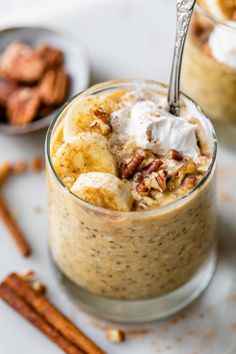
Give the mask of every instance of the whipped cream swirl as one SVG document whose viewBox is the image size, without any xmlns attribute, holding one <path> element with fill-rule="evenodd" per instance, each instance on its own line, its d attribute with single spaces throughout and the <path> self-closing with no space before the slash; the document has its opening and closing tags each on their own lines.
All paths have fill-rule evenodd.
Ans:
<svg viewBox="0 0 236 354">
<path fill-rule="evenodd" d="M 131 107 L 128 113 L 127 109 L 114 112 L 111 121 L 114 137 L 122 136 L 122 143 L 125 139 L 134 138 L 138 147 L 145 149 L 151 149 L 155 154 L 164 155 L 167 155 L 171 148 L 177 150 L 187 156 L 193 158 L 197 158 L 199 155 L 199 149 L 197 144 L 196 131 L 197 126 L 188 122 L 186 118 L 178 117 L 174 116 L 164 109 L 157 106 L 157 104 L 151 101 L 146 100 L 144 101 L 138 102 Z M 120 131 L 116 129 L 121 127 Z M 122 122 L 120 125 L 118 121 Z M 124 120 L 127 122 L 124 124 Z"/>
<path fill-rule="evenodd" d="M 215 28 L 211 34 L 209 38 L 209 46 L 211 50 L 213 56 L 217 61 L 230 67 L 236 69 L 236 21 L 228 21 L 224 23 L 233 28 L 228 28 L 224 26 L 220 25 L 215 26 Z"/>
</svg>

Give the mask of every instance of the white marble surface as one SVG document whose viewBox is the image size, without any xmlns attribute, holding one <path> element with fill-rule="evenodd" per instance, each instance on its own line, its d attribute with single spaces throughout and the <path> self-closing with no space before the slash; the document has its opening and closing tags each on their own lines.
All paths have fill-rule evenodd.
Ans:
<svg viewBox="0 0 236 354">
<path fill-rule="evenodd" d="M 31 173 L 9 181 L 4 191 L 7 198 L 33 249 L 33 255 L 27 259 L 21 258 L 4 226 L 0 222 L 0 280 L 11 271 L 22 271 L 29 268 L 36 270 L 48 286 L 51 299 L 90 336 L 110 354 L 226 354 L 236 354 L 236 258 L 235 254 L 236 244 L 236 196 L 235 192 L 236 170 L 236 153 L 220 146 L 219 160 L 218 183 L 220 254 L 216 274 L 206 293 L 188 309 L 171 319 L 138 326 L 139 333 L 134 331 L 134 326 L 124 326 L 127 330 L 127 342 L 116 345 L 110 344 L 105 338 L 103 321 L 96 320 L 76 309 L 67 297 L 58 291 L 58 285 L 53 276 L 49 263 L 46 238 L 47 233 L 44 177 L 43 173 Z M 31 23 L 35 24 L 47 24 L 80 39 L 88 47 L 91 59 L 93 82 L 114 78 L 131 76 L 168 81 L 174 34 L 174 18 L 175 0 L 64 0 L 35 2 L 31 0 L 0 0 L 1 15 L 0 26 Z M 0 301 L 0 354 L 25 354 L 60 353 L 61 351 L 23 319 Z M 44 132 L 23 137 L 15 138 L 0 136 L 0 160 L 9 159 L 13 161 L 21 158 L 30 160 L 34 155 L 43 155 Z M 34 210 L 37 205 L 43 210 L 39 214 Z"/>
</svg>

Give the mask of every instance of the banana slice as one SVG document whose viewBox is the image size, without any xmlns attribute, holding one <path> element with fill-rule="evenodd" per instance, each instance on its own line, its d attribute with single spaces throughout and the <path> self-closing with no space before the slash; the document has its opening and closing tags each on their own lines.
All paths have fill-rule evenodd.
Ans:
<svg viewBox="0 0 236 354">
<path fill-rule="evenodd" d="M 70 188 L 73 180 L 75 181 L 80 174 L 83 173 L 92 171 L 107 172 L 115 175 L 117 171 L 116 162 L 108 147 L 106 140 L 100 135 L 96 133 L 81 133 L 67 141 L 58 149 L 53 157 L 52 161 L 56 172 L 68 188 Z"/>
<path fill-rule="evenodd" d="M 72 192 L 87 202 L 100 207 L 120 211 L 127 211 L 131 210 L 133 199 L 129 186 L 117 177 L 113 175 L 108 173 L 94 172 L 88 172 L 80 175 L 76 181 L 71 189 Z"/>
<path fill-rule="evenodd" d="M 211 14 L 217 19 L 223 21 L 233 19 L 233 16 L 236 10 L 236 1 L 234 0 L 200 0 L 200 4 L 202 4 L 208 11 Z"/>
<path fill-rule="evenodd" d="M 117 109 L 118 105 L 116 101 L 106 97 L 88 96 L 89 97 L 78 98 L 69 108 L 66 114 L 64 125 L 64 139 L 67 140 L 79 133 L 88 131 L 95 132 L 105 135 L 109 134 L 110 130 L 110 127 L 108 123 L 108 118 L 112 112 L 112 111 Z"/>
</svg>

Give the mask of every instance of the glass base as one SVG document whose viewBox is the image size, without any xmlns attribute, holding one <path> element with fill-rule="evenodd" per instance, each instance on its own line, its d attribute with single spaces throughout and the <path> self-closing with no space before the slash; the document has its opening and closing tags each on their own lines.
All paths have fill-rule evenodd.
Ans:
<svg viewBox="0 0 236 354">
<path fill-rule="evenodd" d="M 174 314 L 184 308 L 197 298 L 207 287 L 214 273 L 216 262 L 216 247 L 214 247 L 202 266 L 192 279 L 187 283 L 173 292 L 164 296 L 152 299 L 138 301 L 114 300 L 102 297 L 83 289 L 72 282 L 65 276 L 62 273 L 54 263 L 54 269 L 60 279 L 60 284 L 61 290 L 67 294 L 75 304 L 90 314 L 110 320 L 119 322 L 132 323 L 142 322 L 162 319 Z"/>
</svg>

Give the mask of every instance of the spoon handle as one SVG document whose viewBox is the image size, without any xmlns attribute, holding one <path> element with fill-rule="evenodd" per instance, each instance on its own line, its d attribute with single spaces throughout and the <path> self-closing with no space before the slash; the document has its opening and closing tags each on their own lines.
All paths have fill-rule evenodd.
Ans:
<svg viewBox="0 0 236 354">
<path fill-rule="evenodd" d="M 169 108 L 171 113 L 177 116 L 179 115 L 179 97 L 180 75 L 182 60 L 184 46 L 192 14 L 193 10 L 196 0 L 176 0 L 177 4 L 177 25 L 175 45 L 173 61 L 169 89 L 168 96 L 168 100 Z"/>
</svg>

